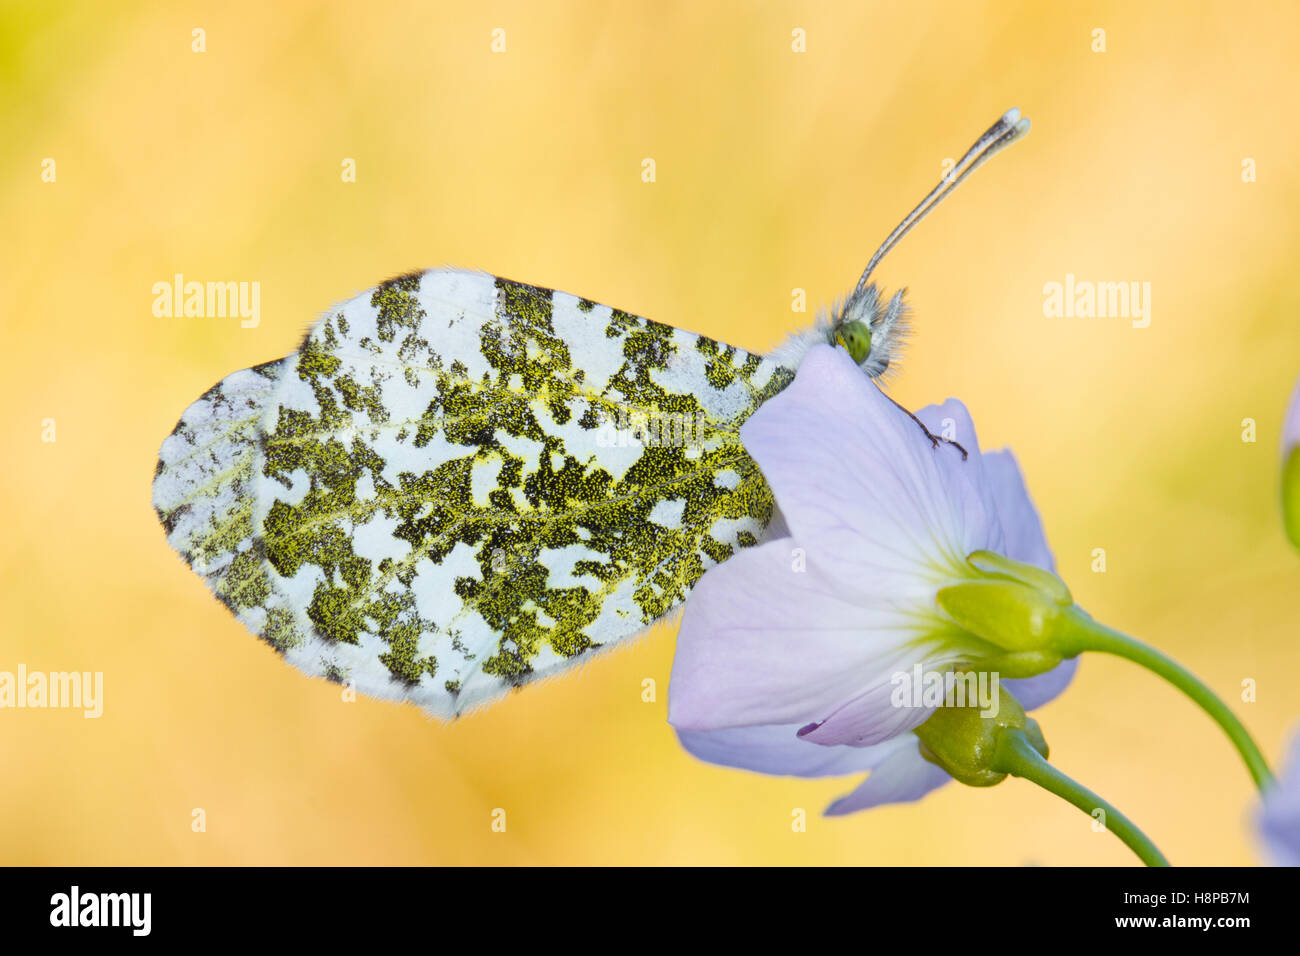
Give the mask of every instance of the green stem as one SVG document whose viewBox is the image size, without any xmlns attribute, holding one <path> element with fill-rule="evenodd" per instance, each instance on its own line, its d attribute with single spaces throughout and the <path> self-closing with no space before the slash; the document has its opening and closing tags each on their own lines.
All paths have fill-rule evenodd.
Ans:
<svg viewBox="0 0 1300 956">
<path fill-rule="evenodd" d="M 1056 769 L 1033 747 L 1022 730 L 1007 727 L 998 736 L 993 763 L 993 769 L 1023 778 L 1064 799 L 1091 816 L 1099 808 L 1104 810 L 1104 827 L 1116 835 L 1148 866 L 1169 866 L 1168 861 L 1148 837 L 1125 816 L 1103 799 Z"/>
<path fill-rule="evenodd" d="M 1096 622 L 1083 611 L 1076 607 L 1069 610 L 1064 638 L 1056 647 L 1067 656 L 1073 656 L 1082 651 L 1095 651 L 1112 654 L 1127 659 L 1152 671 L 1182 691 L 1203 709 L 1225 732 L 1242 757 L 1257 787 L 1262 791 L 1272 783 L 1273 778 L 1261 751 L 1244 726 L 1226 705 L 1202 682 L 1178 663 L 1152 647 Z"/>
</svg>

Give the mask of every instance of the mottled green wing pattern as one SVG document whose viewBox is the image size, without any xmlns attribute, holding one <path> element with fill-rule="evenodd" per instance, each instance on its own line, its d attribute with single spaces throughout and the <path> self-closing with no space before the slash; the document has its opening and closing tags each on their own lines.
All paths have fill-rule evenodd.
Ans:
<svg viewBox="0 0 1300 956">
<path fill-rule="evenodd" d="M 302 642 L 302 635 L 293 629 L 294 616 L 283 593 L 272 593 L 271 581 L 262 570 L 264 563 L 254 523 L 256 478 L 261 472 L 262 426 L 268 404 L 274 400 L 286 359 L 235 372 L 194 401 L 162 446 L 155 474 L 153 501 L 169 540 L 218 597 L 255 632 L 280 647 Z"/>
<path fill-rule="evenodd" d="M 437 270 L 393 280 L 330 311 L 284 362 L 234 374 L 193 406 L 163 449 L 154 495 L 171 540 L 242 620 L 306 672 L 353 681 L 364 693 L 413 701 L 439 715 L 451 716 L 635 634 L 679 605 L 707 568 L 759 539 L 772 514 L 772 495 L 738 439 L 743 419 L 793 378 L 792 370 L 757 355 L 575 297 L 472 272 Z"/>
</svg>

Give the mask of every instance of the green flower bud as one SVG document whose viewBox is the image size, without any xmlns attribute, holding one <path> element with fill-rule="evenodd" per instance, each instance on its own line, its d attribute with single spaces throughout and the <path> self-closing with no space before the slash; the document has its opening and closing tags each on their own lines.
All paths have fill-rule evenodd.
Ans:
<svg viewBox="0 0 1300 956">
<path fill-rule="evenodd" d="M 966 580 L 940 589 L 936 595 L 937 605 L 961 632 L 977 639 L 982 648 L 968 659 L 971 665 L 1012 678 L 1036 676 L 1056 666 L 1067 655 L 1060 640 L 1069 627 L 1069 618 L 1075 607 L 1068 588 L 1054 573 L 989 551 L 975 551 L 968 557 L 969 574 Z"/>
<path fill-rule="evenodd" d="M 1300 446 L 1295 446 L 1287 454 L 1283 464 L 1282 479 L 1282 503 L 1284 526 L 1288 538 L 1296 548 L 1300 548 Z"/>
<path fill-rule="evenodd" d="M 1051 572 L 1034 565 L 1014 560 L 992 551 L 980 550 L 971 553 L 968 557 L 969 564 L 988 575 L 1000 577 L 1021 582 L 1027 586 L 1036 588 L 1052 596 L 1057 604 L 1068 606 L 1074 603 L 1069 589 L 1061 579 Z"/>
<path fill-rule="evenodd" d="M 1036 721 L 1028 717 L 1019 703 L 1009 692 L 999 686 L 999 706 L 996 716 L 984 717 L 979 707 L 939 707 L 915 732 L 921 742 L 920 750 L 924 758 L 942 768 L 957 780 L 971 786 L 993 786 L 1008 776 L 1006 771 L 995 769 L 999 735 L 1010 729 L 1022 731 L 1035 749 L 1046 759 L 1048 752 L 1047 744 Z"/>
</svg>

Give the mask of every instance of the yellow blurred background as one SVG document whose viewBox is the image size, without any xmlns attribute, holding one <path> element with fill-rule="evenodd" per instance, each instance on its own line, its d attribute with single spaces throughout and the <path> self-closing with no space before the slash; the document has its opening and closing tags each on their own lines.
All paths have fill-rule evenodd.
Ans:
<svg viewBox="0 0 1300 956">
<path fill-rule="evenodd" d="M 991 120 L 1013 105 L 1033 119 L 1031 136 L 981 172 L 884 262 L 876 278 L 910 290 L 917 330 L 892 394 L 913 408 L 955 394 L 972 408 L 986 448 L 1011 445 L 1021 460 L 1066 581 L 1095 617 L 1169 651 L 1226 697 L 1275 760 L 1300 710 L 1296 681 L 1300 558 L 1285 545 L 1276 506 L 1280 417 L 1300 365 L 1300 126 L 1300 9 L 1290 3 L 539 3 L 5 3 L 0 7 L 1 421 L 7 464 L 0 472 L 0 669 L 103 671 L 104 716 L 89 721 L 73 710 L 0 710 L 0 862 L 30 864 L 579 864 L 1133 864 L 1131 853 L 1072 807 L 1020 780 L 982 791 L 951 784 L 918 804 L 825 820 L 819 811 L 857 781 L 770 779 L 698 763 L 679 748 L 664 718 L 674 627 L 449 726 L 300 675 L 247 633 L 169 548 L 149 503 L 157 448 L 188 403 L 230 371 L 286 354 L 325 307 L 395 274 L 449 262 L 559 289 L 758 350 L 811 316 L 791 313 L 792 288 L 807 289 L 810 307 L 847 292 L 878 242 Z M 1250 824 L 1255 799 L 1244 767 L 1211 721 L 1158 679 L 1122 661 L 1086 658 L 1070 692 L 1038 714 L 1058 765 L 1129 813 L 1176 864 L 1248 864 L 1259 859 Z M 261 325 L 249 330 L 230 319 L 154 318 L 151 286 L 180 272 L 193 279 L 261 282 Z M 1124 318 L 1045 318 L 1043 286 L 1066 278 L 1151 282 L 1151 326 L 1137 330 Z M 794 808 L 809 810 L 808 832 L 791 832 Z M 507 832 L 492 832 L 493 809 L 507 810 Z M 1240 701 L 1244 679 L 1257 681 L 1257 701 Z M 356 183 L 341 181 L 344 159 L 356 160 Z M 657 701 L 642 702 L 644 679 L 657 681 Z"/>
</svg>

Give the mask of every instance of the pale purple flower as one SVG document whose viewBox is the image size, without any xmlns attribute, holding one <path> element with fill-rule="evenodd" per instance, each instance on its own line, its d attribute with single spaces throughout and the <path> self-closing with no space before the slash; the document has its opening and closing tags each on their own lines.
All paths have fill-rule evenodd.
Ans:
<svg viewBox="0 0 1300 956">
<path fill-rule="evenodd" d="M 1300 728 L 1293 735 L 1288 754 L 1272 786 L 1265 792 L 1258 818 L 1258 828 L 1270 861 L 1276 865 L 1291 867 L 1300 866 Z"/>
<path fill-rule="evenodd" d="M 1300 444 L 1300 382 L 1297 382 L 1290 399 L 1285 415 L 1282 432 L 1282 455 L 1285 460 Z"/>
<path fill-rule="evenodd" d="M 806 355 L 794 383 L 762 407 L 742 428 L 742 440 L 772 487 L 783 521 L 778 536 L 729 558 L 703 576 L 685 607 L 669 691 L 669 719 L 687 750 L 706 761 L 772 774 L 819 776 L 872 771 L 863 784 L 827 809 L 832 814 L 918 798 L 951 778 L 921 757 L 913 730 L 928 718 L 932 708 L 892 706 L 893 676 L 920 664 L 928 672 L 978 660 L 996 649 L 959 627 L 936 603 L 938 589 L 978 577 L 966 556 L 983 549 L 1051 571 L 1053 560 L 1015 459 L 1009 452 L 981 453 L 969 414 L 960 402 L 951 400 L 918 413 L 932 432 L 954 438 L 970 452 L 966 461 L 954 446 L 933 447 L 920 428 L 858 369 L 843 350 L 817 345 Z M 1043 674 L 1003 684 L 1028 710 L 1060 694 L 1074 673 L 1072 659 Z"/>
</svg>

